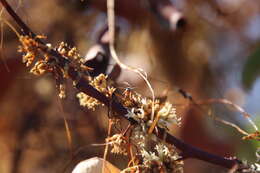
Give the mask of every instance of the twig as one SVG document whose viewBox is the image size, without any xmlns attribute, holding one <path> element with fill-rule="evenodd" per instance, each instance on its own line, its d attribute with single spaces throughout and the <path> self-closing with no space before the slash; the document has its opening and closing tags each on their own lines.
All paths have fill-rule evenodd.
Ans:
<svg viewBox="0 0 260 173">
<path fill-rule="evenodd" d="M 237 164 L 241 165 L 241 161 L 234 159 L 230 159 L 219 156 L 209 153 L 197 148 L 185 143 L 173 136 L 168 133 L 165 133 L 165 130 L 161 128 L 158 128 L 158 133 L 154 134 L 159 138 L 163 140 L 165 136 L 165 141 L 173 145 L 184 153 L 185 156 L 189 158 L 193 158 L 205 161 L 214 164 L 230 169 L 234 167 Z M 87 80 L 82 77 L 79 77 L 77 72 L 70 66 L 68 71 L 69 71 L 68 75 L 73 81 L 77 81 L 75 87 L 80 91 L 94 98 L 108 106 L 110 105 L 110 98 L 106 97 L 105 95 L 101 93 L 88 83 Z M 24 35 L 28 35 L 35 36 L 31 30 L 26 26 L 5 0 L 0 0 L 0 1 L 17 23 L 22 29 Z M 126 108 L 121 104 L 117 102 L 112 102 L 111 106 L 112 110 L 116 112 L 118 115 L 122 116 L 126 119 L 132 124 L 136 124 L 137 123 L 134 119 L 127 116 L 128 112 Z M 54 49 L 50 49 L 45 45 L 41 39 L 37 39 L 38 42 L 42 44 L 42 48 L 49 54 L 56 57 L 58 61 L 58 65 L 64 68 L 65 62 L 69 63 L 69 60 L 66 59 L 55 50 Z"/>
<path fill-rule="evenodd" d="M 105 149 L 103 156 L 104 162 L 103 160 L 102 173 L 105 173 L 105 167 L 106 161 L 105 163 L 107 156 L 109 147 L 109 143 L 106 142 Z M 112 128 L 111 130 L 112 125 L 113 121 L 112 123 L 113 120 L 109 118 L 108 129 L 108 133 L 107 137 L 110 137 L 111 136 L 111 132 Z"/>
<path fill-rule="evenodd" d="M 231 106 L 232 107 L 239 112 L 245 117 L 243 118 L 246 118 L 253 127 L 256 130 L 254 131 L 258 131 L 258 127 L 256 125 L 252 120 L 250 117 L 250 114 L 245 111 L 244 109 L 237 105 L 226 99 L 207 99 L 209 100 L 201 101 L 200 101 L 196 103 L 200 105 L 204 104 L 207 104 L 218 103 Z"/>
<path fill-rule="evenodd" d="M 197 103 L 190 94 L 185 91 L 182 89 L 177 89 L 178 92 L 186 99 L 187 99 L 200 110 L 204 113 L 204 109 L 200 106 L 204 104 L 209 104 L 208 100 L 201 101 Z M 225 120 L 219 118 L 215 116 L 212 116 L 212 118 L 216 121 L 220 122 L 224 124 L 234 128 L 240 133 L 244 135 L 249 136 L 250 134 L 245 131 L 235 124 Z M 233 107 L 237 108 L 238 111 L 241 111 L 242 114 L 246 114 L 245 118 L 249 118 L 249 114 L 245 112 L 242 108 L 229 101 L 225 99 L 214 99 L 219 101 L 219 103 L 226 104 L 231 104 Z M 253 126 L 257 128 L 253 121 L 250 119 L 249 120 L 255 125 Z M 258 132 L 257 129 L 256 132 Z M 225 102 L 222 101 L 224 100 Z M 211 101 L 213 101 L 212 99 Z"/>
<path fill-rule="evenodd" d="M 195 101 L 191 95 L 182 89 L 177 89 L 177 90 L 184 98 L 189 100 L 193 104 L 199 108 L 199 110 L 201 110 L 204 114 L 204 110 L 201 106 L 201 105 L 206 104 L 217 103 L 226 104 L 230 105 L 238 111 L 242 113 L 244 116 L 244 117 L 248 119 L 249 121 L 253 126 L 256 130 L 256 132 L 258 132 L 258 128 L 257 127 L 254 123 L 250 118 L 250 115 L 246 112 L 240 107 L 232 102 L 225 99 L 212 99 L 200 101 L 199 102 Z M 250 134 L 245 131 L 235 124 L 225 120 L 219 118 L 215 116 L 212 116 L 212 118 L 216 121 L 220 122 L 224 124 L 234 128 L 240 133 L 244 135 L 249 136 Z"/>
<path fill-rule="evenodd" d="M 239 132 L 244 135 L 248 136 L 250 134 L 248 133 L 235 124 L 222 119 L 215 117 L 214 116 L 214 120 L 217 121 L 221 122 L 221 123 L 225 124 L 234 128 Z"/>
<path fill-rule="evenodd" d="M 133 67 L 131 67 L 121 62 L 115 50 L 114 44 L 115 42 L 115 21 L 114 4 L 114 0 L 107 0 L 107 10 L 108 20 L 109 38 L 109 48 L 111 56 L 117 63 L 122 69 L 124 69 L 132 71 L 136 73 L 143 78 L 143 79 L 147 85 L 152 95 L 152 111 L 151 118 L 153 121 L 154 117 L 154 108 L 155 96 L 154 91 L 150 83 L 147 78 L 147 74 L 141 69 Z"/>
<path fill-rule="evenodd" d="M 35 33 L 31 31 L 31 30 L 21 19 L 11 7 L 5 0 L 1 0 L 1 2 L 5 9 L 12 17 L 15 21 L 21 28 L 23 33 L 25 34 L 23 35 L 28 35 L 34 37 L 35 39 L 36 35 L 37 34 L 33 34 Z M 36 40 L 39 41 L 41 40 Z"/>
<path fill-rule="evenodd" d="M 73 151 L 72 138 L 72 134 L 70 130 L 69 124 L 64 112 L 63 106 L 61 101 L 59 101 L 60 111 L 61 109 L 62 115 L 62 116 L 64 123 L 66 134 L 68 145 L 69 148 L 71 153 L 71 159 L 73 156 Z"/>
</svg>

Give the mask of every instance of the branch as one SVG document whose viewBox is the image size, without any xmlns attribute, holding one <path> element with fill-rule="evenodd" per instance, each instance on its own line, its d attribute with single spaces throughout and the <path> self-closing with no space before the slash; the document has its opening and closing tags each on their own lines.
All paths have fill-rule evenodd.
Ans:
<svg viewBox="0 0 260 173">
<path fill-rule="evenodd" d="M 230 169 L 232 169 L 236 164 L 241 165 L 241 161 L 234 158 L 230 159 L 215 155 L 202 150 L 185 143 L 177 138 L 171 135 L 161 128 L 158 128 L 158 132 L 153 132 L 157 137 L 173 145 L 180 150 L 185 158 L 193 158 L 201 160 Z M 72 67 L 69 67 L 68 72 L 69 77 L 74 81 L 78 81 L 75 86 L 79 91 L 83 92 L 91 97 L 92 97 L 103 103 L 107 106 L 111 106 L 112 109 L 119 115 L 123 117 L 129 121 L 133 124 L 138 124 L 135 120 L 126 116 L 128 114 L 128 110 L 121 104 L 117 102 L 111 100 L 103 94 L 90 85 L 84 77 L 80 77 L 76 70 Z M 31 30 L 21 19 L 12 9 L 8 3 L 4 0 L 0 0 L 0 1 L 9 14 L 10 14 L 22 30 L 23 35 L 29 35 L 35 38 L 41 45 L 44 50 L 49 54 L 56 58 L 59 66 L 64 68 L 66 63 L 70 63 L 70 61 L 60 54 L 55 50 L 47 47 L 41 39 L 37 38 L 35 34 Z"/>
<path fill-rule="evenodd" d="M 248 113 L 241 107 L 237 105 L 226 99 L 221 99 L 221 98 L 219 99 L 210 99 L 203 101 L 198 102 L 198 104 L 202 105 L 203 104 L 207 104 L 218 103 L 231 106 L 233 108 L 239 112 L 245 117 L 243 118 L 246 118 L 255 130 L 256 131 L 258 131 L 258 129 L 256 125 L 252 120 L 250 117 L 251 117 L 249 113 Z"/>
</svg>

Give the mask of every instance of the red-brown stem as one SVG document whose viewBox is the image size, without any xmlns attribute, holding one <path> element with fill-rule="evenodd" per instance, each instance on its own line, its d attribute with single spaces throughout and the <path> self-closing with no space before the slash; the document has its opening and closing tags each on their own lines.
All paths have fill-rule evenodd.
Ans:
<svg viewBox="0 0 260 173">
<path fill-rule="evenodd" d="M 185 143 L 182 141 L 166 132 L 164 129 L 158 128 L 158 132 L 156 134 L 161 140 L 165 139 L 168 143 L 172 144 L 181 151 L 185 158 L 193 158 L 201 160 L 217 165 L 230 169 L 234 167 L 234 165 L 242 163 L 240 160 L 234 159 L 229 159 L 209 153 Z M 107 106 L 111 106 L 114 111 L 125 118 L 133 124 L 138 124 L 135 120 L 126 116 L 128 114 L 128 110 L 121 104 L 117 102 L 113 101 L 110 104 L 110 99 L 90 85 L 89 85 L 87 80 L 83 78 L 79 78 L 77 71 L 71 67 L 69 70 L 69 76 L 73 81 L 78 81 L 75 87 L 79 90 L 103 103 Z M 0 0 L 0 1 L 9 14 L 10 14 L 22 30 L 23 35 L 29 35 L 35 38 L 36 35 L 30 29 L 13 10 L 8 3 L 4 0 Z M 46 49 L 50 55 L 54 56 L 58 59 L 60 67 L 64 67 L 65 63 L 69 63 L 69 60 L 66 59 L 55 50 L 53 49 Z M 36 40 L 40 42 L 39 43 L 43 44 L 43 41 L 39 39 Z"/>
</svg>

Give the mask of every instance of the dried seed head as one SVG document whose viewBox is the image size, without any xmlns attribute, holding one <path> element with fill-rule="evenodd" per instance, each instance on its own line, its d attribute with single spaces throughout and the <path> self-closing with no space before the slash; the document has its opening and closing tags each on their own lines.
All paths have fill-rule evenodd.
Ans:
<svg viewBox="0 0 260 173">
<path fill-rule="evenodd" d="M 123 105 L 129 109 L 128 114 L 127 116 L 132 118 L 139 122 L 143 122 L 146 123 L 147 127 L 152 126 L 150 125 L 154 122 L 151 120 L 152 108 L 153 103 L 151 99 L 144 98 L 140 95 L 136 93 L 132 93 L 131 95 L 131 99 L 124 97 L 122 99 Z M 168 102 L 160 102 L 159 100 L 155 100 L 154 105 L 154 110 L 155 114 L 158 118 L 157 126 L 167 129 L 167 125 L 174 123 L 178 125 L 180 125 L 180 118 L 177 117 L 175 108 Z"/>
<path fill-rule="evenodd" d="M 167 102 L 166 103 L 161 105 L 159 110 L 157 114 L 157 116 L 160 116 L 160 118 L 158 122 L 158 126 L 162 128 L 167 128 L 167 125 L 170 124 L 174 123 L 178 125 L 180 125 L 181 118 L 178 118 L 176 114 L 176 109 L 173 107 L 171 103 Z"/>
<path fill-rule="evenodd" d="M 46 72 L 50 70 L 50 67 L 46 64 L 48 63 L 44 60 L 40 60 L 36 62 L 32 68 L 31 67 L 30 73 L 33 73 L 35 75 L 42 75 L 46 73 Z"/>
<path fill-rule="evenodd" d="M 23 53 L 23 63 L 27 63 L 26 64 L 27 67 L 32 65 L 35 60 L 37 56 L 43 56 L 43 58 L 37 61 L 34 65 L 30 71 L 32 73 L 36 75 L 41 75 L 43 74 L 50 69 L 49 65 L 47 63 L 49 59 L 49 56 L 43 52 L 43 51 L 40 45 L 36 40 L 31 37 L 27 36 L 20 36 L 21 47 L 20 45 L 18 51 Z M 46 38 L 43 36 L 36 36 L 36 38 Z"/>
<path fill-rule="evenodd" d="M 96 77 L 91 81 L 90 80 L 90 84 L 98 90 L 103 93 L 107 91 L 107 80 L 106 82 L 107 76 L 103 74 L 100 74 L 100 75 Z"/>
<path fill-rule="evenodd" d="M 163 170 L 163 172 L 183 173 L 183 162 L 179 161 L 178 162 L 179 157 L 178 153 L 175 150 L 175 148 L 167 146 L 167 145 L 162 142 L 160 142 L 154 147 L 154 151 L 148 151 L 143 148 L 139 151 L 141 151 L 141 156 L 143 160 L 143 166 L 154 169 L 156 168 L 158 170 Z"/>
<path fill-rule="evenodd" d="M 120 154 L 127 155 L 127 149 L 126 151 L 127 146 L 127 142 L 125 137 L 121 134 L 117 134 L 113 135 L 113 136 L 106 139 L 106 141 L 110 146 L 111 144 L 112 148 L 111 152 L 115 154 Z"/>
<path fill-rule="evenodd" d="M 77 94 L 77 99 L 78 97 L 81 106 L 86 107 L 89 109 L 92 109 L 94 111 L 96 106 L 100 105 L 101 103 L 97 100 L 96 99 L 89 96 L 82 92 L 81 92 Z"/>
<path fill-rule="evenodd" d="M 100 74 L 100 75 L 91 80 L 90 81 L 90 85 L 91 85 L 99 91 L 104 94 L 108 97 L 112 96 L 113 92 L 114 94 L 115 88 L 113 87 L 109 87 L 107 84 L 107 76 L 103 74 Z M 91 109 L 95 110 L 95 107 L 99 105 L 104 105 L 97 100 L 96 99 L 89 96 L 81 92 L 82 93 L 77 94 L 77 98 L 78 97 L 80 101 L 80 105 L 89 108 L 87 109 Z"/>
</svg>

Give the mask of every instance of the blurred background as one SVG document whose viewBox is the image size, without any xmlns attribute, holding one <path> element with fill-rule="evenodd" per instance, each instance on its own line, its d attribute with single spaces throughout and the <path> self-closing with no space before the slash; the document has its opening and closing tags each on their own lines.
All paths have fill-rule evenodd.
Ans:
<svg viewBox="0 0 260 173">
<path fill-rule="evenodd" d="M 182 127 L 171 127 L 171 133 L 188 143 L 205 150 L 223 156 L 237 156 L 242 160 L 252 162 L 256 161 L 255 152 L 260 142 L 243 141 L 241 134 L 231 128 L 212 120 L 212 115 L 236 124 L 250 133 L 254 130 L 242 115 L 224 105 L 214 104 L 207 107 L 203 105 L 203 111 L 194 106 L 177 91 L 181 89 L 190 93 L 195 101 L 206 100 L 212 98 L 225 98 L 242 107 L 251 115 L 255 123 L 259 126 L 260 102 L 260 80 L 258 76 L 260 72 L 260 2 L 252 0 L 215 0 L 211 1 L 197 0 L 171 0 L 174 5 L 184 17 L 182 25 L 176 28 L 149 8 L 148 1 L 130 0 L 116 1 L 116 24 L 118 28 L 116 43 L 116 49 L 122 61 L 129 65 L 140 68 L 147 72 L 157 97 L 167 96 L 168 100 L 176 106 L 178 116 L 182 118 Z M 67 96 L 66 100 L 60 100 L 52 76 L 48 75 L 38 77 L 32 75 L 22 62 L 21 55 L 17 52 L 19 43 L 15 33 L 6 25 L 1 22 L 1 27 L 0 96 L 0 173 L 51 172 L 70 172 L 79 161 L 96 156 L 103 157 L 104 146 L 92 146 L 91 144 L 103 144 L 107 133 L 107 110 L 104 106 L 99 108 L 94 112 L 80 107 L 75 96 L 77 92 L 68 81 Z M 36 34 L 47 35 L 47 41 L 55 46 L 63 40 L 72 46 L 76 46 L 82 55 L 86 55 L 91 47 L 96 44 L 100 33 L 107 25 L 105 0 L 47 0 L 41 1 L 25 0 L 10 0 L 11 5 Z M 149 97 L 151 94 L 142 79 L 134 73 L 127 71 L 122 71 L 117 81 L 122 87 L 133 87 L 135 91 Z M 185 161 L 185 172 L 226 172 L 222 168 L 197 160 L 190 159 Z M 123 156 L 115 156 L 110 154 L 107 159 L 121 169 L 126 168 L 128 159 Z M 64 118 L 67 120 L 72 137 L 72 145 L 68 143 L 64 122 Z M 18 29 L 17 25 L 4 10 L 2 16 Z M 114 61 L 109 61 L 108 68 L 113 68 Z"/>
</svg>

